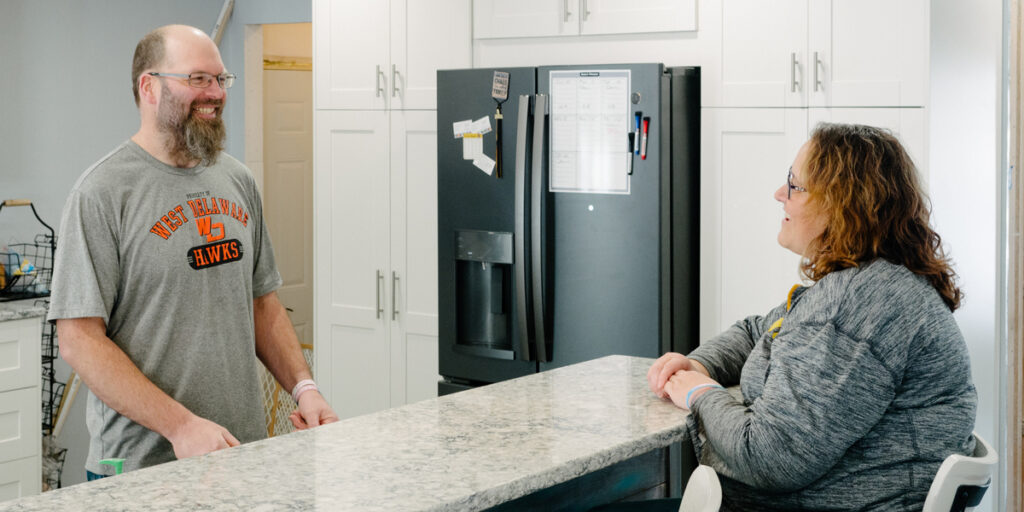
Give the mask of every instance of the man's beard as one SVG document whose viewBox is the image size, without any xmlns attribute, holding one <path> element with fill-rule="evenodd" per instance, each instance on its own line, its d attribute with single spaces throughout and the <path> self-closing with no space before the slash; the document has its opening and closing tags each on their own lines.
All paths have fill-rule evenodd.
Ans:
<svg viewBox="0 0 1024 512">
<path fill-rule="evenodd" d="M 226 132 L 221 116 L 223 100 L 198 100 L 187 106 L 175 96 L 167 87 L 163 85 L 161 93 L 162 101 L 158 110 L 158 122 L 162 132 L 166 134 L 165 147 L 172 161 L 178 166 L 187 166 L 197 161 L 202 165 L 208 166 L 214 164 L 223 148 Z M 193 116 L 194 108 L 199 104 L 216 106 L 216 117 L 210 121 Z"/>
</svg>

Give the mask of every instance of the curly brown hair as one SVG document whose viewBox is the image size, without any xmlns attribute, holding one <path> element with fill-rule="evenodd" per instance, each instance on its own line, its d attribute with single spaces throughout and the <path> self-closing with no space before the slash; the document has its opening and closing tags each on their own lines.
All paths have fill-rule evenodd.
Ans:
<svg viewBox="0 0 1024 512">
<path fill-rule="evenodd" d="M 955 283 L 956 275 L 942 247 L 941 238 L 929 225 L 930 204 L 918 181 L 916 166 L 896 137 L 886 130 L 862 125 L 822 123 L 816 127 L 811 136 L 803 179 L 810 194 L 809 201 L 828 218 L 825 231 L 811 242 L 801 265 L 801 273 L 815 282 L 830 273 L 880 258 L 905 267 L 926 279 L 938 292 L 952 312 L 959 307 L 963 295 Z"/>
</svg>

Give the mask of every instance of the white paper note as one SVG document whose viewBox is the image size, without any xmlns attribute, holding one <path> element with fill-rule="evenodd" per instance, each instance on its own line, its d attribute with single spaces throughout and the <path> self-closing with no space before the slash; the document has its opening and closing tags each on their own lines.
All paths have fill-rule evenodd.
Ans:
<svg viewBox="0 0 1024 512">
<path fill-rule="evenodd" d="M 492 175 L 495 164 L 495 161 L 486 155 L 481 153 L 477 158 L 473 160 L 473 164 L 487 174 Z"/>
<path fill-rule="evenodd" d="M 475 160 L 478 156 L 483 154 L 483 139 L 479 134 L 471 133 L 467 133 L 463 135 L 463 158 L 467 160 Z"/>
<path fill-rule="evenodd" d="M 472 123 L 471 132 L 483 135 L 491 131 L 490 116 L 485 116 L 476 120 Z"/>
<path fill-rule="evenodd" d="M 473 121 L 469 120 L 463 120 L 465 121 L 454 122 L 453 125 L 454 138 L 462 138 L 466 133 L 470 133 L 472 130 Z"/>
</svg>

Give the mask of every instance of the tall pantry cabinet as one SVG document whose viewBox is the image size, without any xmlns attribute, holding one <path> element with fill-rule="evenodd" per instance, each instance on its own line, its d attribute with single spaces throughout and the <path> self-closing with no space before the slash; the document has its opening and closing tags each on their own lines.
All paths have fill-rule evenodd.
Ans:
<svg viewBox="0 0 1024 512">
<path fill-rule="evenodd" d="M 712 40 L 702 96 L 702 154 L 701 339 L 706 339 L 750 314 L 763 314 L 784 301 L 791 286 L 798 282 L 798 256 L 778 246 L 776 238 L 783 217 L 782 206 L 771 196 L 783 183 L 797 151 L 820 121 L 867 124 L 888 128 L 900 138 L 918 167 L 927 190 L 927 93 L 929 85 L 929 4 L 927 0 L 780 0 L 774 3 L 757 0 L 702 0 L 699 6 L 703 13 L 702 36 Z"/>
<path fill-rule="evenodd" d="M 413 1 L 313 0 L 314 63 L 314 160 L 315 376 L 326 398 L 342 419 L 435 396 L 437 379 L 436 148 L 436 70 L 471 66 L 470 0 Z"/>
</svg>

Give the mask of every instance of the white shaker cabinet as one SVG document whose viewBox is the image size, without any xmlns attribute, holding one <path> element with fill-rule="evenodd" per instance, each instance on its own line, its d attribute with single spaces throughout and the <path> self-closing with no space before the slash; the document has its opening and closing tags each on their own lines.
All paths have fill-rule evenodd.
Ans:
<svg viewBox="0 0 1024 512">
<path fill-rule="evenodd" d="M 315 196 L 316 346 L 315 356 L 318 381 L 339 417 L 346 418 L 436 396 L 437 368 L 436 160 L 436 114 L 432 111 L 317 111 L 315 124 L 314 177 Z"/>
<path fill-rule="evenodd" d="M 35 317 L 0 322 L 0 501 L 39 494 L 41 490 L 41 453 L 40 366 L 41 318 Z"/>
<path fill-rule="evenodd" d="M 469 67 L 471 60 L 470 0 L 433 0 L 429 1 L 403 0 L 378 1 L 346 0 L 315 0 L 313 4 L 315 99 L 317 109 L 355 109 L 359 110 L 408 109 L 436 109 L 436 69 Z"/>
<path fill-rule="evenodd" d="M 752 107 L 786 107 L 801 106 L 840 107 L 922 107 L 927 100 L 929 42 L 928 38 L 929 8 L 927 0 L 780 0 L 769 2 L 758 0 L 707 0 L 701 4 L 704 9 L 721 9 L 720 59 L 719 77 L 711 77 L 710 83 L 719 85 L 706 94 L 703 106 Z"/>
<path fill-rule="evenodd" d="M 797 267 L 800 257 L 779 246 L 776 238 L 783 218 L 782 205 L 773 198 L 774 193 L 785 181 L 788 170 L 799 148 L 807 138 L 807 109 L 702 109 L 700 266 L 701 270 L 700 339 L 705 340 L 717 334 L 736 321 L 752 314 L 764 314 L 784 300 L 790 287 L 799 281 Z"/>
<path fill-rule="evenodd" d="M 474 39 L 589 35 L 689 31 L 696 30 L 696 0 L 539 0 L 525 0 L 513 2 L 498 0 L 473 0 L 473 17 Z"/>
</svg>

